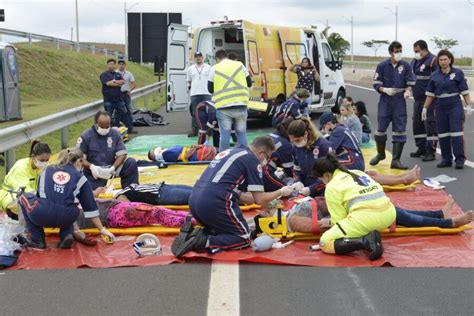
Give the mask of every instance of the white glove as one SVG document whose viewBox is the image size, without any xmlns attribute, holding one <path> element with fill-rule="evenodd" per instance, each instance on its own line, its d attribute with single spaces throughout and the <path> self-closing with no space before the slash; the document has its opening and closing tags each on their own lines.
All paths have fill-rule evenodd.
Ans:
<svg viewBox="0 0 474 316">
<path fill-rule="evenodd" d="M 115 174 L 115 167 L 111 166 L 113 167 L 108 168 L 100 167 L 98 167 L 98 177 L 102 179 L 107 179 L 105 180 L 112 178 Z"/>
<path fill-rule="evenodd" d="M 280 193 L 282 197 L 287 197 L 291 195 L 293 193 L 294 189 L 293 190 L 292 186 L 285 186 L 280 189 Z"/>
<path fill-rule="evenodd" d="M 305 196 L 309 196 L 311 192 L 310 193 L 310 189 L 309 187 L 305 187 L 299 191 L 299 193 Z"/>
<path fill-rule="evenodd" d="M 292 185 L 292 186 L 295 191 L 300 192 L 303 188 L 304 190 L 304 184 L 301 182 L 297 182 Z"/>
<path fill-rule="evenodd" d="M 104 227 L 102 227 L 102 229 L 100 231 L 101 235 L 102 235 L 109 237 L 113 242 L 115 239 L 115 238 L 114 234 L 113 234 Z"/>
<path fill-rule="evenodd" d="M 404 98 L 406 99 L 412 96 L 412 94 L 410 90 L 405 90 L 404 94 Z"/>
<path fill-rule="evenodd" d="M 426 121 L 427 119 L 427 108 L 423 108 L 422 111 L 421 115 L 421 119 L 422 121 Z"/>
<path fill-rule="evenodd" d="M 391 88 L 384 88 L 386 87 L 382 88 L 382 91 L 386 94 L 390 96 L 394 96 L 397 92 L 395 89 Z"/>
<path fill-rule="evenodd" d="M 93 179 L 96 179 L 100 178 L 99 173 L 99 169 L 101 168 L 93 164 L 91 164 L 89 169 L 90 169 L 91 172 L 93 177 L 95 178 Z"/>
<path fill-rule="evenodd" d="M 472 112 L 472 107 L 471 105 L 467 105 L 466 108 L 466 116 L 469 116 L 467 117 L 471 116 Z"/>
</svg>

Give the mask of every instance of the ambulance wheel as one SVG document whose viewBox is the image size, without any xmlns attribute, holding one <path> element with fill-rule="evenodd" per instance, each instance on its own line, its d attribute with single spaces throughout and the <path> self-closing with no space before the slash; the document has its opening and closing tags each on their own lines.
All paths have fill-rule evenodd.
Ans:
<svg viewBox="0 0 474 316">
<path fill-rule="evenodd" d="M 345 91 L 343 89 L 339 89 L 336 99 L 336 103 L 335 104 L 338 108 L 342 102 L 343 98 L 344 100 L 345 95 Z"/>
</svg>

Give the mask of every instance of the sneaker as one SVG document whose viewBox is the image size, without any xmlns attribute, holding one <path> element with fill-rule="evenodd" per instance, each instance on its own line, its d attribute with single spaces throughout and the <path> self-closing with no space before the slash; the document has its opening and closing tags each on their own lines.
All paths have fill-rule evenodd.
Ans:
<svg viewBox="0 0 474 316">
<path fill-rule="evenodd" d="M 74 242 L 74 238 L 72 234 L 68 234 L 58 243 L 57 248 L 62 249 L 68 249 L 72 248 L 73 242 Z"/>
<path fill-rule="evenodd" d="M 46 249 L 46 244 L 44 240 L 28 240 L 27 242 L 27 246 L 30 248 L 41 249 Z"/>
</svg>

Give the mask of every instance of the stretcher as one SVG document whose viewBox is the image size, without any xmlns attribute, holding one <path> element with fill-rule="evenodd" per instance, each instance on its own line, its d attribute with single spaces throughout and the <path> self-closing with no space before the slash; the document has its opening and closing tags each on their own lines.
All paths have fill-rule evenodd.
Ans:
<svg viewBox="0 0 474 316">
<path fill-rule="evenodd" d="M 318 240 L 321 236 L 324 230 L 319 228 L 317 219 L 317 215 L 313 212 L 313 232 L 311 233 L 291 232 L 288 227 L 286 216 L 279 212 L 277 216 L 269 217 L 256 217 L 255 219 L 257 230 L 257 235 L 266 234 L 272 237 L 276 238 L 292 240 Z M 387 237 L 418 236 L 447 235 L 460 233 L 467 230 L 471 230 L 473 227 L 469 225 L 464 225 L 459 227 L 453 228 L 427 227 L 405 227 L 392 225 L 391 227 L 381 231 L 382 236 Z"/>
<path fill-rule="evenodd" d="M 149 233 L 157 235 L 175 235 L 179 234 L 180 228 L 176 228 L 163 226 L 159 225 L 152 225 L 150 226 L 144 226 L 124 228 L 107 228 L 107 230 L 117 236 L 130 235 L 140 235 L 144 233 Z M 88 228 L 86 229 L 82 229 L 81 231 L 87 234 L 98 235 L 101 233 L 97 228 Z M 45 228 L 44 230 L 46 235 L 55 235 L 59 234 L 59 228 Z"/>
</svg>

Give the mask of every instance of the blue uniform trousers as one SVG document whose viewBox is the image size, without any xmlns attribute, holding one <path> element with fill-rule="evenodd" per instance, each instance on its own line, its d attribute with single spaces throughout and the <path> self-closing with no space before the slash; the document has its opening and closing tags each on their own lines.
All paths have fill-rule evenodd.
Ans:
<svg viewBox="0 0 474 316">
<path fill-rule="evenodd" d="M 382 136 L 386 134 L 386 131 L 390 123 L 392 123 L 392 141 L 395 142 L 406 143 L 406 134 L 407 112 L 405 99 L 403 98 L 403 94 L 400 93 L 392 97 L 381 95 L 380 100 L 378 104 L 378 129 L 376 134 Z"/>
<path fill-rule="evenodd" d="M 414 100 L 413 119 L 413 131 L 416 145 L 419 149 L 428 153 L 435 154 L 438 139 L 434 106 L 428 107 L 427 116 L 427 120 L 422 121 L 421 116 L 425 99 L 426 98 Z"/>
<path fill-rule="evenodd" d="M 250 230 L 247 223 L 244 218 L 240 209 L 238 202 L 232 202 L 231 195 L 235 195 L 238 193 L 230 193 L 225 190 L 217 189 L 213 190 L 194 188 L 190 200 L 190 206 L 191 214 L 195 217 L 197 221 L 210 231 L 208 239 L 209 243 L 209 250 L 212 252 L 217 252 L 221 250 L 228 250 L 244 248 L 250 245 Z"/>
<path fill-rule="evenodd" d="M 360 153 L 356 152 L 350 151 L 349 152 L 336 157 L 340 164 L 344 166 L 345 168 L 350 169 L 355 169 L 363 171 L 365 170 L 365 164 L 364 159 L 362 153 Z"/>
<path fill-rule="evenodd" d="M 46 199 L 38 197 L 30 193 L 27 193 L 21 197 L 21 207 L 27 227 L 31 235 L 31 239 L 34 241 L 44 240 L 45 236 L 43 227 L 58 227 L 60 230 L 60 238 L 63 239 L 68 234 L 73 234 L 73 224 L 79 216 L 80 211 L 78 207 L 74 205 L 70 206 L 56 205 Z"/>
<path fill-rule="evenodd" d="M 133 183 L 139 184 L 139 180 L 137 162 L 134 158 L 127 158 L 122 165 L 118 170 L 118 174 L 121 179 L 121 184 L 122 188 L 126 187 Z M 105 186 L 107 184 L 107 180 L 103 179 L 95 179 L 89 171 L 85 171 L 84 174 L 88 180 L 93 190 L 99 187 Z"/>
<path fill-rule="evenodd" d="M 454 152 L 455 163 L 463 163 L 466 159 L 464 148 L 463 126 L 464 124 L 464 110 L 461 102 L 459 96 L 455 96 L 450 104 L 445 103 L 441 105 L 437 102 L 436 106 L 436 119 L 438 132 L 438 136 L 441 150 L 442 160 L 447 163 L 452 163 L 453 155 Z"/>
</svg>

